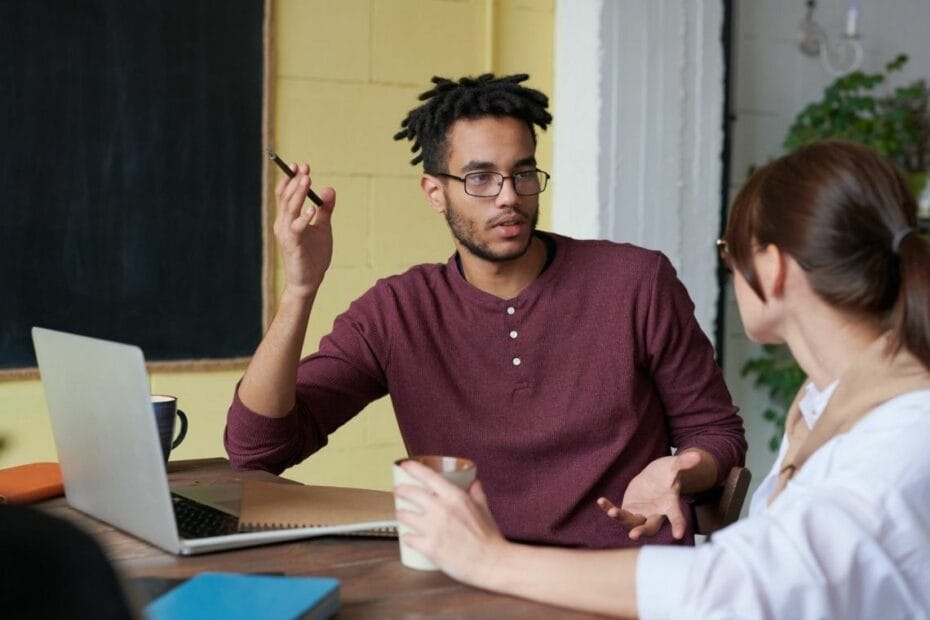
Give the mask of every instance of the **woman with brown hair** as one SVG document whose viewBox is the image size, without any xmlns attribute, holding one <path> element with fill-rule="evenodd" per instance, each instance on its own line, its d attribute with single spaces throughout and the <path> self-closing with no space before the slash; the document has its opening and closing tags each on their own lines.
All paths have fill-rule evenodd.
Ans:
<svg viewBox="0 0 930 620">
<path fill-rule="evenodd" d="M 417 532 L 406 537 L 408 544 L 431 558 L 450 576 L 475 586 L 555 604 L 609 614 L 646 617 L 909 618 L 930 616 L 930 427 L 930 244 L 916 233 L 916 202 L 891 163 L 866 146 L 827 140 L 804 147 L 758 170 L 735 198 L 723 243 L 745 331 L 755 342 L 786 343 L 809 379 L 790 408 L 782 449 L 773 468 L 752 499 L 750 517 L 714 534 L 713 539 L 695 548 L 648 546 L 638 550 L 585 551 L 524 546 L 506 541 L 497 530 L 478 482 L 465 494 L 415 462 L 404 466 L 430 489 L 399 486 L 396 493 L 421 507 L 422 513 L 400 511 L 397 518 Z M 636 515 L 620 515 L 621 522 L 631 522 Z"/>
</svg>

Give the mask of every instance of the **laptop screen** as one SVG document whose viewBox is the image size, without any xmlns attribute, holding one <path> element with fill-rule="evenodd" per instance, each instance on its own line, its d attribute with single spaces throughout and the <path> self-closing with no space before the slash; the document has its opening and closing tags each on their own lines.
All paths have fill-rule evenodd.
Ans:
<svg viewBox="0 0 930 620">
<path fill-rule="evenodd" d="M 177 551 L 178 539 L 165 468 L 152 407 L 148 379 L 142 352 L 138 347 L 37 327 L 33 327 L 32 334 L 68 502 L 77 509 L 162 548 Z"/>
</svg>

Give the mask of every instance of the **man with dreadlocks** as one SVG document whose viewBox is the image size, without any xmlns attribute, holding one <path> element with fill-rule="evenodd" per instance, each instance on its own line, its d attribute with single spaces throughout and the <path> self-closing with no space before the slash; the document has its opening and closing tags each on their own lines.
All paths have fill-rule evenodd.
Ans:
<svg viewBox="0 0 930 620">
<path fill-rule="evenodd" d="M 505 535 L 513 540 L 581 547 L 637 546 L 643 536 L 665 543 L 692 541 L 690 513 L 682 496 L 718 485 L 732 466 L 742 463 L 746 447 L 742 425 L 715 364 L 712 348 L 693 318 L 693 305 L 667 259 L 658 252 L 604 241 L 581 241 L 536 230 L 540 195 L 550 176 L 537 166 L 535 126 L 545 130 L 551 121 L 545 94 L 520 84 L 529 76 L 483 76 L 455 81 L 433 77 L 434 88 L 419 97 L 424 103 L 409 113 L 395 139 L 413 140 L 414 164 L 423 163 L 421 186 L 431 208 L 448 221 L 456 251 L 446 264 L 424 264 L 378 282 L 338 317 L 316 353 L 299 360 L 313 301 L 331 259 L 334 190 L 322 189 L 323 206 L 301 213 L 310 183 L 308 165 L 295 166 L 295 177 L 280 181 L 275 191 L 279 215 L 274 227 L 283 255 L 286 283 L 276 317 L 240 383 L 228 415 L 225 444 L 233 466 L 281 472 L 325 445 L 329 435 L 374 400 L 389 393 L 407 450 L 412 454 L 448 454 L 472 458 L 477 464 L 491 509 Z"/>
</svg>

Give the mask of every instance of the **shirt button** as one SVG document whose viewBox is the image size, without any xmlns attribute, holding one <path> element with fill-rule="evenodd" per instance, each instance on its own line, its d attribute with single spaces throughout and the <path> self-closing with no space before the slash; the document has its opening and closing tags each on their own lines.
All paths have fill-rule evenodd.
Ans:
<svg viewBox="0 0 930 620">
<path fill-rule="evenodd" d="M 508 307 L 506 311 L 508 315 L 512 315 L 515 314 L 515 308 L 511 306 L 512 307 Z"/>
<path fill-rule="evenodd" d="M 509 334 L 512 339 L 516 339 L 518 336 L 518 332 L 514 330 L 515 331 L 511 331 L 510 334 Z"/>
<path fill-rule="evenodd" d="M 519 366 L 521 363 L 521 359 L 517 357 L 513 358 L 512 362 L 514 366 Z"/>
</svg>

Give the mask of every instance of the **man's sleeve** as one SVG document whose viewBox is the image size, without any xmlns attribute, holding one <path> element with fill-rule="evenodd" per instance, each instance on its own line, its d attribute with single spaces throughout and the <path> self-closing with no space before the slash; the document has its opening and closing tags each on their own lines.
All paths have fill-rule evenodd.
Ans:
<svg viewBox="0 0 930 620">
<path fill-rule="evenodd" d="M 715 361 L 713 347 L 694 317 L 694 305 L 667 258 L 660 254 L 646 312 L 644 340 L 646 353 L 646 362 L 665 409 L 673 446 L 680 450 L 693 447 L 705 450 L 715 457 L 718 465 L 718 483 L 722 481 L 733 466 L 743 465 L 747 448 L 743 425 Z"/>
<path fill-rule="evenodd" d="M 327 444 L 329 435 L 353 417 L 371 402 L 387 394 L 387 381 L 383 370 L 390 353 L 386 331 L 372 315 L 372 295 L 368 294 L 354 303 L 347 312 L 337 317 L 332 332 L 321 340 L 320 350 L 302 360 L 298 369 L 294 408 L 285 417 L 271 418 L 260 415 L 244 405 L 238 395 L 238 386 L 228 413 L 224 442 L 232 466 L 236 469 L 262 469 L 276 474 L 300 462 Z"/>
</svg>

